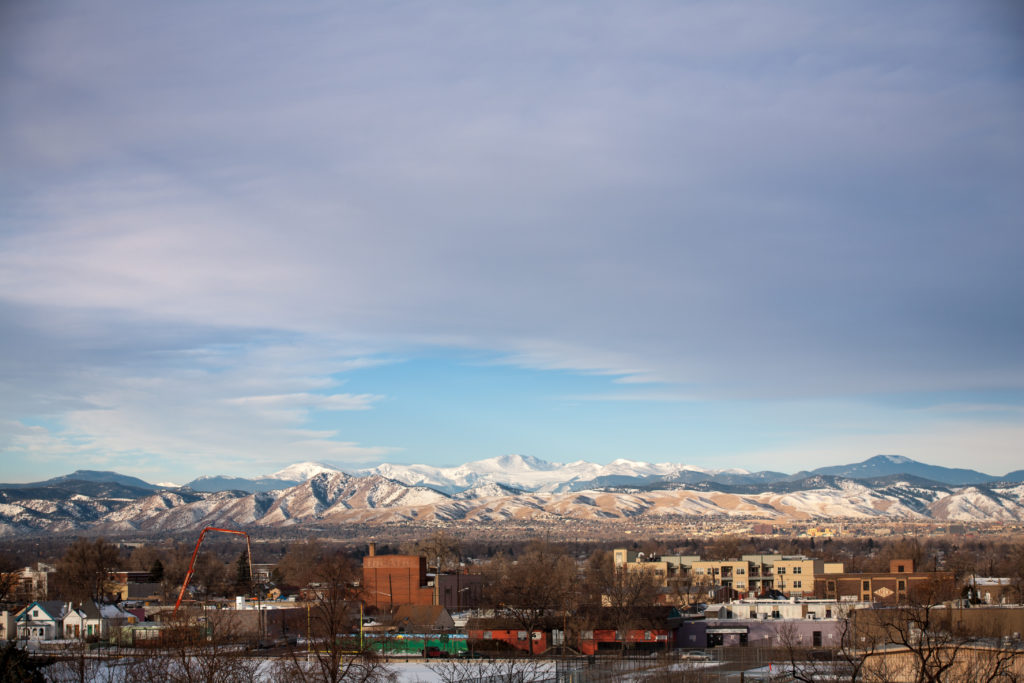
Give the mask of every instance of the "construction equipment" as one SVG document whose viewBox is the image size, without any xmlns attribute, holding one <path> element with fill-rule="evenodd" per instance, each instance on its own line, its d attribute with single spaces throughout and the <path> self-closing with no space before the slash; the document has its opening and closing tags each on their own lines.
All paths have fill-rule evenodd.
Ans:
<svg viewBox="0 0 1024 683">
<path fill-rule="evenodd" d="M 201 545 L 207 532 L 212 531 L 220 532 L 244 536 L 246 540 L 248 561 L 249 563 L 249 576 L 253 577 L 251 547 L 249 535 L 243 531 L 208 526 L 201 531 L 190 561 L 187 573 L 175 605 L 173 614 L 176 614 L 182 601 L 194 571 L 195 562 Z"/>
</svg>

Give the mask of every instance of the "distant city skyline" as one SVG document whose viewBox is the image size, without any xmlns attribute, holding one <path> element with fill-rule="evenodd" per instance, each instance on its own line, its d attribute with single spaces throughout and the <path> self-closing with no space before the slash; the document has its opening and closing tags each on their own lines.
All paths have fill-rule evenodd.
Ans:
<svg viewBox="0 0 1024 683">
<path fill-rule="evenodd" d="M 150 480 L 184 482 L 200 475 L 263 475 L 304 460 L 358 469 L 384 462 L 447 465 L 517 453 L 553 462 L 632 460 L 792 472 L 893 453 L 931 464 L 1003 474 L 1024 463 L 1024 123 L 1024 11 L 1014 2 L 837 5 L 703 2 L 331 5 L 22 3 L 0 11 L 0 323 L 0 481 L 35 481 L 81 469 L 113 470 Z"/>
</svg>

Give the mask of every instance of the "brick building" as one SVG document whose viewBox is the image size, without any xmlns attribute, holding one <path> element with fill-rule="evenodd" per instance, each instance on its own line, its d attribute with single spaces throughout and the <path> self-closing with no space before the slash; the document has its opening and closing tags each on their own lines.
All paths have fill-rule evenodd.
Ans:
<svg viewBox="0 0 1024 683">
<path fill-rule="evenodd" d="M 955 584 L 952 572 L 915 572 L 912 559 L 897 559 L 890 561 L 889 572 L 841 573 L 816 576 L 814 580 L 814 595 L 818 598 L 845 601 L 855 601 L 891 604 L 912 601 L 932 603 L 952 598 L 955 593 Z"/>
<path fill-rule="evenodd" d="M 362 598 L 366 606 L 390 610 L 399 605 L 435 605 L 435 589 L 432 575 L 428 580 L 426 558 L 412 555 L 376 555 L 374 544 L 370 544 L 369 553 L 363 560 Z"/>
</svg>

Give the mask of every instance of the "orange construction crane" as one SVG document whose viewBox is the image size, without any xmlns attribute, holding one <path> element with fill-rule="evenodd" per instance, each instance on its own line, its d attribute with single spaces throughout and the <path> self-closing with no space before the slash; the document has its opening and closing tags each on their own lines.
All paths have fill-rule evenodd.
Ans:
<svg viewBox="0 0 1024 683">
<path fill-rule="evenodd" d="M 188 570 L 174 608 L 174 614 L 176 614 L 184 596 L 194 571 L 194 565 L 201 545 L 205 536 L 208 531 L 214 531 L 239 535 L 244 536 L 246 540 L 249 566 L 250 579 L 253 575 L 252 570 L 252 560 L 250 539 L 248 534 L 242 531 L 213 527 L 205 527 L 201 532 L 190 560 Z"/>
</svg>

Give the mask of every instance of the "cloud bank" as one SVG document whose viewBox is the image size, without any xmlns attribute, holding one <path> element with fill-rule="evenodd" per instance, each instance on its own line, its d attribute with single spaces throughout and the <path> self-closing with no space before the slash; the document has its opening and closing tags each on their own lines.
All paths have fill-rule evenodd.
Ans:
<svg viewBox="0 0 1024 683">
<path fill-rule="evenodd" d="M 0 24 L 0 148 L 0 292 L 3 410 L 8 445 L 44 435 L 103 453 L 143 452 L 159 458 L 287 459 L 380 457 L 400 443 L 353 444 L 342 432 L 303 432 L 315 411 L 373 410 L 382 396 L 338 390 L 350 362 L 374 362 L 427 348 L 487 350 L 523 367 L 605 374 L 620 383 L 669 385 L 632 393 L 714 401 L 802 398 L 995 391 L 1017 404 L 1024 395 L 1022 276 L 1024 143 L 1020 13 L 1007 3 L 822 6 L 817 4 L 675 3 L 475 6 L 453 3 L 339 7 L 327 2 L 280 6 L 109 3 L 8 7 Z"/>
</svg>

